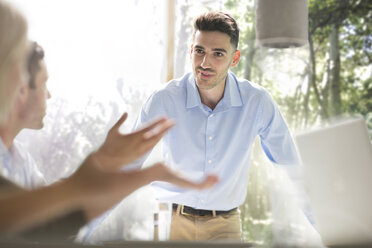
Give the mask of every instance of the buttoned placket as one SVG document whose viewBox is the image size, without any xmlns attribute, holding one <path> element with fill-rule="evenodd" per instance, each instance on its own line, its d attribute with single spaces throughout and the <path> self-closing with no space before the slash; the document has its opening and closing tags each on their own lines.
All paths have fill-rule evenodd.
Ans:
<svg viewBox="0 0 372 248">
<path fill-rule="evenodd" d="M 205 142 L 205 155 L 204 170 L 205 174 L 209 174 L 212 170 L 213 171 L 216 163 L 215 158 L 215 142 L 216 118 L 215 114 L 216 115 L 213 111 L 209 109 L 207 112 L 206 128 L 205 137 L 204 136 Z M 200 193 L 199 202 L 200 205 L 203 210 L 203 207 L 206 203 L 207 196 L 207 192 Z"/>
<path fill-rule="evenodd" d="M 205 171 L 208 172 L 213 168 L 214 160 L 215 155 L 214 157 L 215 146 L 213 138 L 215 133 L 216 123 L 215 113 L 211 113 L 207 118 L 206 132 L 205 137 L 206 147 L 205 162 L 206 160 L 205 167 Z"/>
</svg>

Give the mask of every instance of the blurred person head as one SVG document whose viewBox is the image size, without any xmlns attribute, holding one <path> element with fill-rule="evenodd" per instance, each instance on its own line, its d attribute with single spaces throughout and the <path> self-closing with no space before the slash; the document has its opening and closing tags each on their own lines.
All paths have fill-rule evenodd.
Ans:
<svg viewBox="0 0 372 248">
<path fill-rule="evenodd" d="M 12 109 L 17 98 L 24 99 L 27 95 L 27 87 L 25 87 L 28 79 L 28 74 L 26 66 L 26 60 L 28 53 L 27 28 L 28 29 L 27 23 L 24 17 L 21 13 L 6 2 L 2 0 L 0 0 L 0 124 L 7 120 L 9 112 Z"/>
<path fill-rule="evenodd" d="M 42 47 L 35 42 L 31 42 L 31 49 L 29 57 L 27 66 L 29 74 L 29 88 L 28 95 L 25 101 L 22 105 L 19 110 L 18 118 L 22 125 L 22 128 L 39 129 L 43 128 L 43 119 L 46 114 L 46 100 L 50 98 L 51 96 L 46 84 L 48 79 L 48 72 L 45 64 L 44 57 L 44 51 Z"/>
<path fill-rule="evenodd" d="M 30 42 L 30 53 L 28 58 L 27 65 L 29 76 L 28 84 L 20 88 L 29 91 L 25 97 L 18 96 L 13 106 L 9 112 L 6 120 L 2 123 L 0 123 L 0 137 L 3 142 L 9 149 L 13 143 L 14 139 L 22 129 L 26 128 L 33 129 L 40 129 L 44 126 L 43 119 L 46 114 L 46 100 L 51 97 L 47 88 L 46 83 L 48 79 L 48 74 L 44 60 L 44 50 L 35 42 Z"/>
</svg>

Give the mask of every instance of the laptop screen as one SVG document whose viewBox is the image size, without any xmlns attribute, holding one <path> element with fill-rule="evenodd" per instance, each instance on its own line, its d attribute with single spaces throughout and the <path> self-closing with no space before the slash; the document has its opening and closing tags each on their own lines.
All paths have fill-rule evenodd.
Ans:
<svg viewBox="0 0 372 248">
<path fill-rule="evenodd" d="M 372 242 L 372 147 L 364 119 L 356 119 L 347 121 L 322 128 L 295 135 L 295 139 L 297 146 L 303 165 L 304 186 L 309 197 L 311 206 L 316 223 L 317 228 L 325 245 L 334 245 L 368 243 Z"/>
</svg>

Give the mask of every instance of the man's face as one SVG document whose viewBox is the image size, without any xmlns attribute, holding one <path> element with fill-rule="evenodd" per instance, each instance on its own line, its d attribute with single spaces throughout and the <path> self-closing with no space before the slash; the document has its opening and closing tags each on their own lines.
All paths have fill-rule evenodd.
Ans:
<svg viewBox="0 0 372 248">
<path fill-rule="evenodd" d="M 200 90 L 207 90 L 215 88 L 218 85 L 225 82 L 228 70 L 230 66 L 234 66 L 239 62 L 240 52 L 234 48 L 230 42 L 230 38 L 227 34 L 217 31 L 196 31 L 194 39 L 191 49 L 191 56 L 193 71 L 197 85 Z"/>
<path fill-rule="evenodd" d="M 29 89 L 29 94 L 26 102 L 20 112 L 20 118 L 21 118 L 25 128 L 36 129 L 41 129 L 43 126 L 43 119 L 46 114 L 46 100 L 51 97 L 46 85 L 48 79 L 48 75 L 46 67 L 43 59 L 40 63 L 40 69 L 37 73 L 35 77 L 35 87 Z"/>
</svg>

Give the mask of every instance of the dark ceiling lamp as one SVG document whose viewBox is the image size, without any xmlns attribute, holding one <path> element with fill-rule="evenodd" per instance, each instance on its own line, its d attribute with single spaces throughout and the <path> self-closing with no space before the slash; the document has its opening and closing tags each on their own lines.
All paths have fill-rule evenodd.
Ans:
<svg viewBox="0 0 372 248">
<path fill-rule="evenodd" d="M 270 48 L 284 48 L 299 47 L 308 44 L 308 5 L 307 0 L 256 0 L 256 40 L 259 45 Z"/>
</svg>

